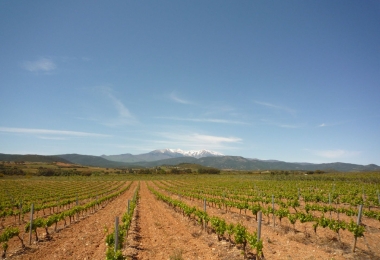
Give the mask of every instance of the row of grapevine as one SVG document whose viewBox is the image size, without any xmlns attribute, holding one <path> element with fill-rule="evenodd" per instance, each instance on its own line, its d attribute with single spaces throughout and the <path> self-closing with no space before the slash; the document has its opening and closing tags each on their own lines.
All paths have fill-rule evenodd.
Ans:
<svg viewBox="0 0 380 260">
<path fill-rule="evenodd" d="M 172 183 L 188 191 L 192 189 L 202 195 L 204 190 L 216 197 L 226 196 L 240 198 L 243 191 L 246 196 L 256 196 L 270 198 L 272 194 L 277 198 L 281 199 L 292 200 L 301 198 L 306 202 L 326 203 L 333 202 L 343 203 L 355 206 L 362 204 L 370 209 L 372 207 L 380 206 L 380 194 L 378 185 L 374 185 L 370 183 L 358 184 L 345 181 L 327 182 L 306 180 L 301 181 L 289 180 L 280 182 L 275 180 L 271 181 L 264 181 L 256 180 L 253 182 L 242 177 L 242 180 L 238 180 L 231 182 L 227 182 L 222 179 L 220 181 L 211 183 L 205 182 L 198 183 L 196 188 L 187 186 L 187 182 L 182 182 L 178 181 Z"/>
<path fill-rule="evenodd" d="M 280 222 L 280 225 L 283 218 L 287 218 L 293 226 L 294 231 L 296 222 L 305 223 L 309 222 L 313 223 L 314 232 L 317 233 L 317 227 L 328 228 L 336 233 L 339 241 L 341 241 L 339 230 L 347 230 L 352 233 L 355 241 L 360 237 L 364 236 L 365 227 L 358 222 L 355 223 L 352 219 L 348 222 L 341 220 L 337 220 L 325 217 L 324 213 L 328 211 L 323 210 L 321 216 L 316 216 L 311 214 L 310 211 L 314 210 L 318 210 L 318 207 L 310 207 L 310 205 L 306 208 L 306 212 L 302 212 L 299 208 L 297 212 L 297 208 L 299 205 L 298 200 L 290 201 L 290 203 L 284 204 L 279 203 L 279 207 L 275 210 L 274 203 L 274 197 L 272 197 L 273 205 L 262 204 L 260 205 L 256 200 L 253 204 L 249 204 L 247 200 L 242 203 L 233 203 L 224 198 L 225 203 L 231 207 L 235 207 L 239 209 L 241 214 L 241 209 L 248 209 L 257 218 L 257 214 L 261 211 L 268 219 L 268 225 L 272 214 L 273 222 L 277 216 Z M 156 183 L 157 187 L 173 194 L 183 197 L 189 196 L 189 192 L 187 194 L 169 187 Z M 190 195 L 190 198 L 208 201 L 207 193 L 203 193 L 204 198 L 201 198 L 196 195 Z M 290 212 L 289 207 L 293 207 L 295 213 Z M 210 206 L 216 206 L 212 202 Z M 352 212 L 349 216 L 355 216 Z M 329 210 L 335 211 L 335 208 Z M 352 249 L 355 250 L 355 244 Z"/>
<path fill-rule="evenodd" d="M 116 217 L 115 228 L 112 233 L 109 233 L 106 237 L 107 250 L 106 255 L 106 260 L 121 260 L 126 258 L 123 255 L 121 250 L 123 247 L 124 242 L 128 235 L 129 230 L 131 226 L 134 213 L 136 207 L 138 202 L 139 194 L 140 183 L 139 183 L 134 193 L 132 201 L 128 201 L 127 211 L 123 214 L 122 219 L 122 223 L 119 227 L 118 222 L 118 217 Z"/>
<path fill-rule="evenodd" d="M 8 248 L 8 241 L 14 237 L 17 236 L 21 242 L 22 248 L 26 248 L 25 247 L 22 237 L 20 236 L 20 232 L 18 228 L 14 227 L 7 227 L 4 232 L 0 235 L 0 242 L 2 245 L 3 252 L 2 255 L 2 259 L 5 259 L 6 257 L 6 252 Z"/>
<path fill-rule="evenodd" d="M 3 201 L 0 212 L 0 216 L 4 217 L 7 216 L 15 216 L 26 213 L 30 211 L 30 205 L 33 203 L 35 206 L 36 211 L 45 210 L 46 208 L 50 208 L 50 215 L 52 208 L 54 214 L 54 207 L 59 207 L 68 204 L 75 203 L 76 199 L 75 197 L 80 200 L 84 200 L 89 198 L 89 196 L 83 197 L 82 194 L 72 194 L 69 198 L 67 197 L 68 193 L 64 193 L 66 198 L 62 200 L 62 198 L 55 198 L 46 194 L 44 199 L 41 195 L 37 196 L 28 195 L 26 188 L 22 186 L 17 188 L 17 195 L 14 191 L 12 196 L 16 196 L 17 200 L 12 197 L 12 203 L 5 204 Z M 38 186 L 33 189 L 36 193 L 41 190 L 41 186 Z M 57 188 L 63 188 L 65 187 L 58 186 Z M 88 191 L 88 194 L 91 194 L 91 191 Z M 55 202 L 48 202 L 53 201 Z M 83 191 L 80 192 L 83 193 Z"/>
<path fill-rule="evenodd" d="M 266 197 L 254 195 L 247 195 L 244 191 L 240 191 L 240 195 L 236 194 L 232 196 L 224 193 L 220 196 L 215 196 L 215 191 L 205 189 L 200 193 L 197 189 L 192 190 L 191 185 L 186 187 L 180 186 L 176 187 L 167 185 L 166 183 L 161 182 L 161 187 L 170 192 L 193 199 L 201 200 L 206 199 L 211 206 L 228 209 L 229 208 L 235 208 L 239 209 L 241 214 L 241 210 L 249 210 L 255 204 L 260 204 L 260 207 L 265 208 L 272 203 L 276 204 L 276 208 L 293 208 L 295 212 L 303 209 L 308 213 L 311 211 L 318 211 L 323 214 L 327 212 L 343 213 L 347 216 L 355 216 L 359 213 L 357 209 L 350 207 L 344 207 L 340 204 L 336 203 L 334 208 L 331 203 L 331 199 L 329 205 L 307 203 L 305 202 L 303 207 L 299 207 L 301 206 L 300 200 L 296 197 L 293 199 L 284 200 L 276 197 L 272 194 L 271 199 L 270 197 Z M 380 211 L 376 210 L 364 210 L 363 215 L 369 218 L 380 220 Z"/>
<path fill-rule="evenodd" d="M 73 208 L 60 212 L 62 213 L 53 214 L 46 218 L 41 217 L 34 219 L 26 224 L 24 228 L 25 232 L 27 233 L 31 231 L 35 234 L 35 240 L 39 241 L 38 233 L 38 229 L 43 229 L 46 234 L 46 239 L 50 239 L 49 228 L 55 224 L 54 230 L 57 231 L 57 223 L 64 220 L 64 225 L 66 228 L 66 218 L 68 217 L 71 223 L 75 218 L 76 215 L 78 219 L 80 215 L 91 213 L 95 213 L 100 207 L 104 207 L 104 204 L 110 201 L 120 195 L 126 191 L 132 186 L 132 182 L 122 189 L 98 199 L 83 205 L 74 206 Z M 22 238 L 20 230 L 18 227 L 8 227 L 0 234 L 0 243 L 2 243 L 3 253 L 5 257 L 8 246 L 8 241 L 12 238 L 16 236 L 19 238 L 22 247 L 24 248 L 24 241 Z M 31 244 L 31 238 L 29 238 L 29 244 Z"/>
<path fill-rule="evenodd" d="M 37 212 L 42 210 L 45 216 L 45 209 L 50 209 L 50 214 L 55 213 L 59 213 L 60 209 L 66 209 L 71 207 L 77 203 L 75 202 L 81 201 L 85 202 L 89 200 L 91 201 L 95 198 L 102 197 L 115 191 L 121 189 L 125 182 L 116 182 L 107 187 L 104 183 L 100 183 L 101 186 L 95 185 L 96 191 L 92 188 L 87 191 L 87 186 L 81 187 L 81 193 L 77 194 L 73 193 L 61 193 L 62 196 L 57 198 L 51 197 L 46 194 L 47 198 L 43 199 L 42 202 L 38 200 L 34 201 L 35 197 L 30 197 L 26 200 L 25 198 L 24 189 L 18 189 L 18 193 L 24 198 L 24 201 L 20 200 L 18 203 L 12 204 L 3 204 L 2 209 L 0 212 L 0 217 L 4 218 L 8 216 L 14 216 L 16 224 L 16 217 L 19 216 L 19 223 L 23 218 L 24 214 L 30 212 L 32 202 L 34 205 L 34 210 Z M 39 191 L 39 187 L 35 187 L 35 191 Z M 41 195 L 37 197 L 41 199 Z M 49 203 L 48 201 L 53 201 Z"/>
<path fill-rule="evenodd" d="M 31 200 L 36 203 L 43 204 L 53 202 L 58 198 L 64 199 L 69 199 L 74 195 L 89 195 L 102 189 L 102 187 L 110 187 L 117 183 L 107 183 L 103 181 L 95 182 L 63 181 L 49 181 L 43 180 L 44 181 L 35 180 L 31 181 L 17 180 L 4 180 L 0 182 L 0 187 L 3 189 L 0 192 L 1 203 L 0 204 L 0 210 L 7 208 L 17 207 L 20 200 L 27 204 L 31 202 Z M 82 189 L 85 188 L 85 191 Z"/>
<path fill-rule="evenodd" d="M 247 243 L 251 248 L 256 250 L 256 254 L 259 258 L 263 257 L 263 244 L 256 232 L 249 233 L 246 227 L 240 223 L 236 224 L 231 223 L 227 223 L 224 219 L 216 216 L 209 216 L 206 211 L 200 210 L 195 207 L 191 207 L 182 201 L 173 199 L 160 193 L 152 188 L 153 187 L 148 187 L 151 192 L 155 195 L 157 199 L 163 201 L 172 207 L 176 210 L 182 212 L 183 215 L 191 219 L 195 219 L 197 221 L 206 228 L 208 227 L 208 223 L 211 222 L 211 227 L 213 231 L 217 234 L 219 240 L 223 239 L 225 234 L 229 235 L 228 236 L 228 240 L 237 244 L 241 244 L 242 246 L 244 255 L 246 255 L 247 247 Z"/>
</svg>

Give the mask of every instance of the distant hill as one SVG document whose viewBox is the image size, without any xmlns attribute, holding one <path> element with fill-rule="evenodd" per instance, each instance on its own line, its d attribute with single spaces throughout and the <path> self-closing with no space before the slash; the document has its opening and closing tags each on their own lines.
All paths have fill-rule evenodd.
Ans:
<svg viewBox="0 0 380 260">
<path fill-rule="evenodd" d="M 235 156 L 221 156 L 217 157 L 204 157 L 199 159 L 191 157 L 184 157 L 168 159 L 151 162 L 142 162 L 134 163 L 146 167 L 152 167 L 166 165 L 176 165 L 183 163 L 199 164 L 204 166 L 217 168 L 220 169 L 245 170 L 299 170 L 312 171 L 317 170 L 332 171 L 332 170 L 345 172 L 354 171 L 380 171 L 380 167 L 374 164 L 366 165 L 367 166 L 361 165 L 337 162 L 337 163 L 316 164 L 308 163 L 293 163 L 271 160 L 248 159 L 243 157 Z"/>
<path fill-rule="evenodd" d="M 357 171 L 380 171 L 380 166 L 374 164 L 364 165 L 337 162 L 333 163 L 316 164 L 308 163 L 294 163 L 272 160 L 268 160 L 250 159 L 238 156 L 216 156 L 196 158 L 182 155 L 178 157 L 163 159 L 152 161 L 128 162 L 112 161 L 100 156 L 96 156 L 73 154 L 65 154 L 52 156 L 32 155 L 20 155 L 0 154 L 0 161 L 20 161 L 43 162 L 57 162 L 72 163 L 87 166 L 110 168 L 131 168 L 152 167 L 168 165 L 169 166 L 177 165 L 185 163 L 194 164 L 221 169 L 242 170 L 294 170 L 315 171 L 315 170 L 348 172 Z M 158 158 L 160 153 L 155 157 Z"/>
<path fill-rule="evenodd" d="M 162 149 L 158 150 L 155 150 L 148 153 L 133 155 L 129 153 L 117 155 L 102 155 L 103 158 L 109 160 L 114 161 L 131 163 L 134 162 L 149 162 L 162 160 L 167 159 L 187 157 L 199 158 L 206 157 L 212 157 L 223 156 L 223 154 L 217 152 L 206 150 L 196 150 L 186 151 L 179 149 Z"/>
<path fill-rule="evenodd" d="M 0 161 L 11 161 L 18 162 L 22 161 L 29 162 L 39 162 L 50 163 L 55 162 L 70 163 L 70 162 L 60 157 L 54 156 L 35 155 L 33 154 L 22 155 L 16 154 L 1 154 L 0 152 Z"/>
<path fill-rule="evenodd" d="M 142 158 L 140 158 L 135 155 L 129 154 L 131 153 L 125 153 L 127 154 L 113 155 L 102 155 L 101 157 L 105 159 L 110 161 L 123 162 L 130 163 L 144 161 L 144 159 Z"/>
<path fill-rule="evenodd" d="M 59 157 L 72 163 L 77 164 L 89 166 L 99 167 L 108 168 L 116 168 L 121 167 L 125 168 L 130 167 L 133 165 L 127 163 L 111 161 L 105 159 L 99 156 L 84 155 L 76 154 L 64 154 L 60 155 L 56 155 L 56 157 Z"/>
</svg>

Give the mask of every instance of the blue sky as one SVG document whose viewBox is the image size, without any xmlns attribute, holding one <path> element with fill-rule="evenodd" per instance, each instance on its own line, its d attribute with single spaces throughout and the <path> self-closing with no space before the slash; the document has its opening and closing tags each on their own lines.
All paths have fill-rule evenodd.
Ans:
<svg viewBox="0 0 380 260">
<path fill-rule="evenodd" d="M 189 150 L 208 149 L 228 155 L 239 155 L 250 158 L 274 159 L 292 162 L 324 163 L 337 161 L 364 164 L 380 164 L 380 2 L 376 1 L 217 1 L 0 1 L 0 153 L 23 154 L 53 154 L 74 153 L 94 155 L 131 153 L 138 154 L 165 148 Z"/>
</svg>

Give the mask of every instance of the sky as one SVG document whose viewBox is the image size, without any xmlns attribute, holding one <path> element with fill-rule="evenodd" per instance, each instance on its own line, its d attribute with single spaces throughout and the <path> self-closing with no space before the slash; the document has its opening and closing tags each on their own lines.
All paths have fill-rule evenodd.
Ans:
<svg viewBox="0 0 380 260">
<path fill-rule="evenodd" d="M 249 158 L 316 163 L 343 162 L 359 164 L 380 164 L 380 2 L 376 0 L 262 1 L 203 0 L 181 1 L 42 1 L 0 1 L 0 153 L 50 155 L 72 153 L 91 155 L 141 154 L 157 149 L 207 150 Z"/>
</svg>

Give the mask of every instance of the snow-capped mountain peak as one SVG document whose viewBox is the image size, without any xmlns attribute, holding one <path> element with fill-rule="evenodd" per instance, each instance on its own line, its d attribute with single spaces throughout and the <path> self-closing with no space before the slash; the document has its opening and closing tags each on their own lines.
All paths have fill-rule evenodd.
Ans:
<svg viewBox="0 0 380 260">
<path fill-rule="evenodd" d="M 161 150 L 156 150 L 151 153 L 159 153 L 175 155 L 175 154 L 179 154 L 183 156 L 187 156 L 192 157 L 199 158 L 211 156 L 223 156 L 223 154 L 214 151 L 204 150 L 206 149 L 200 150 L 192 150 L 186 151 L 179 149 L 159 149 Z"/>
<path fill-rule="evenodd" d="M 186 151 L 179 149 L 158 149 L 160 150 L 155 150 L 148 153 L 141 154 L 135 155 L 130 154 L 112 155 L 108 156 L 104 155 L 102 157 L 108 160 L 114 161 L 125 162 L 140 162 L 144 161 L 148 162 L 174 158 L 183 157 L 192 157 L 198 159 L 204 157 L 210 157 L 223 156 L 223 154 L 214 151 L 204 150 L 194 150 Z"/>
</svg>

